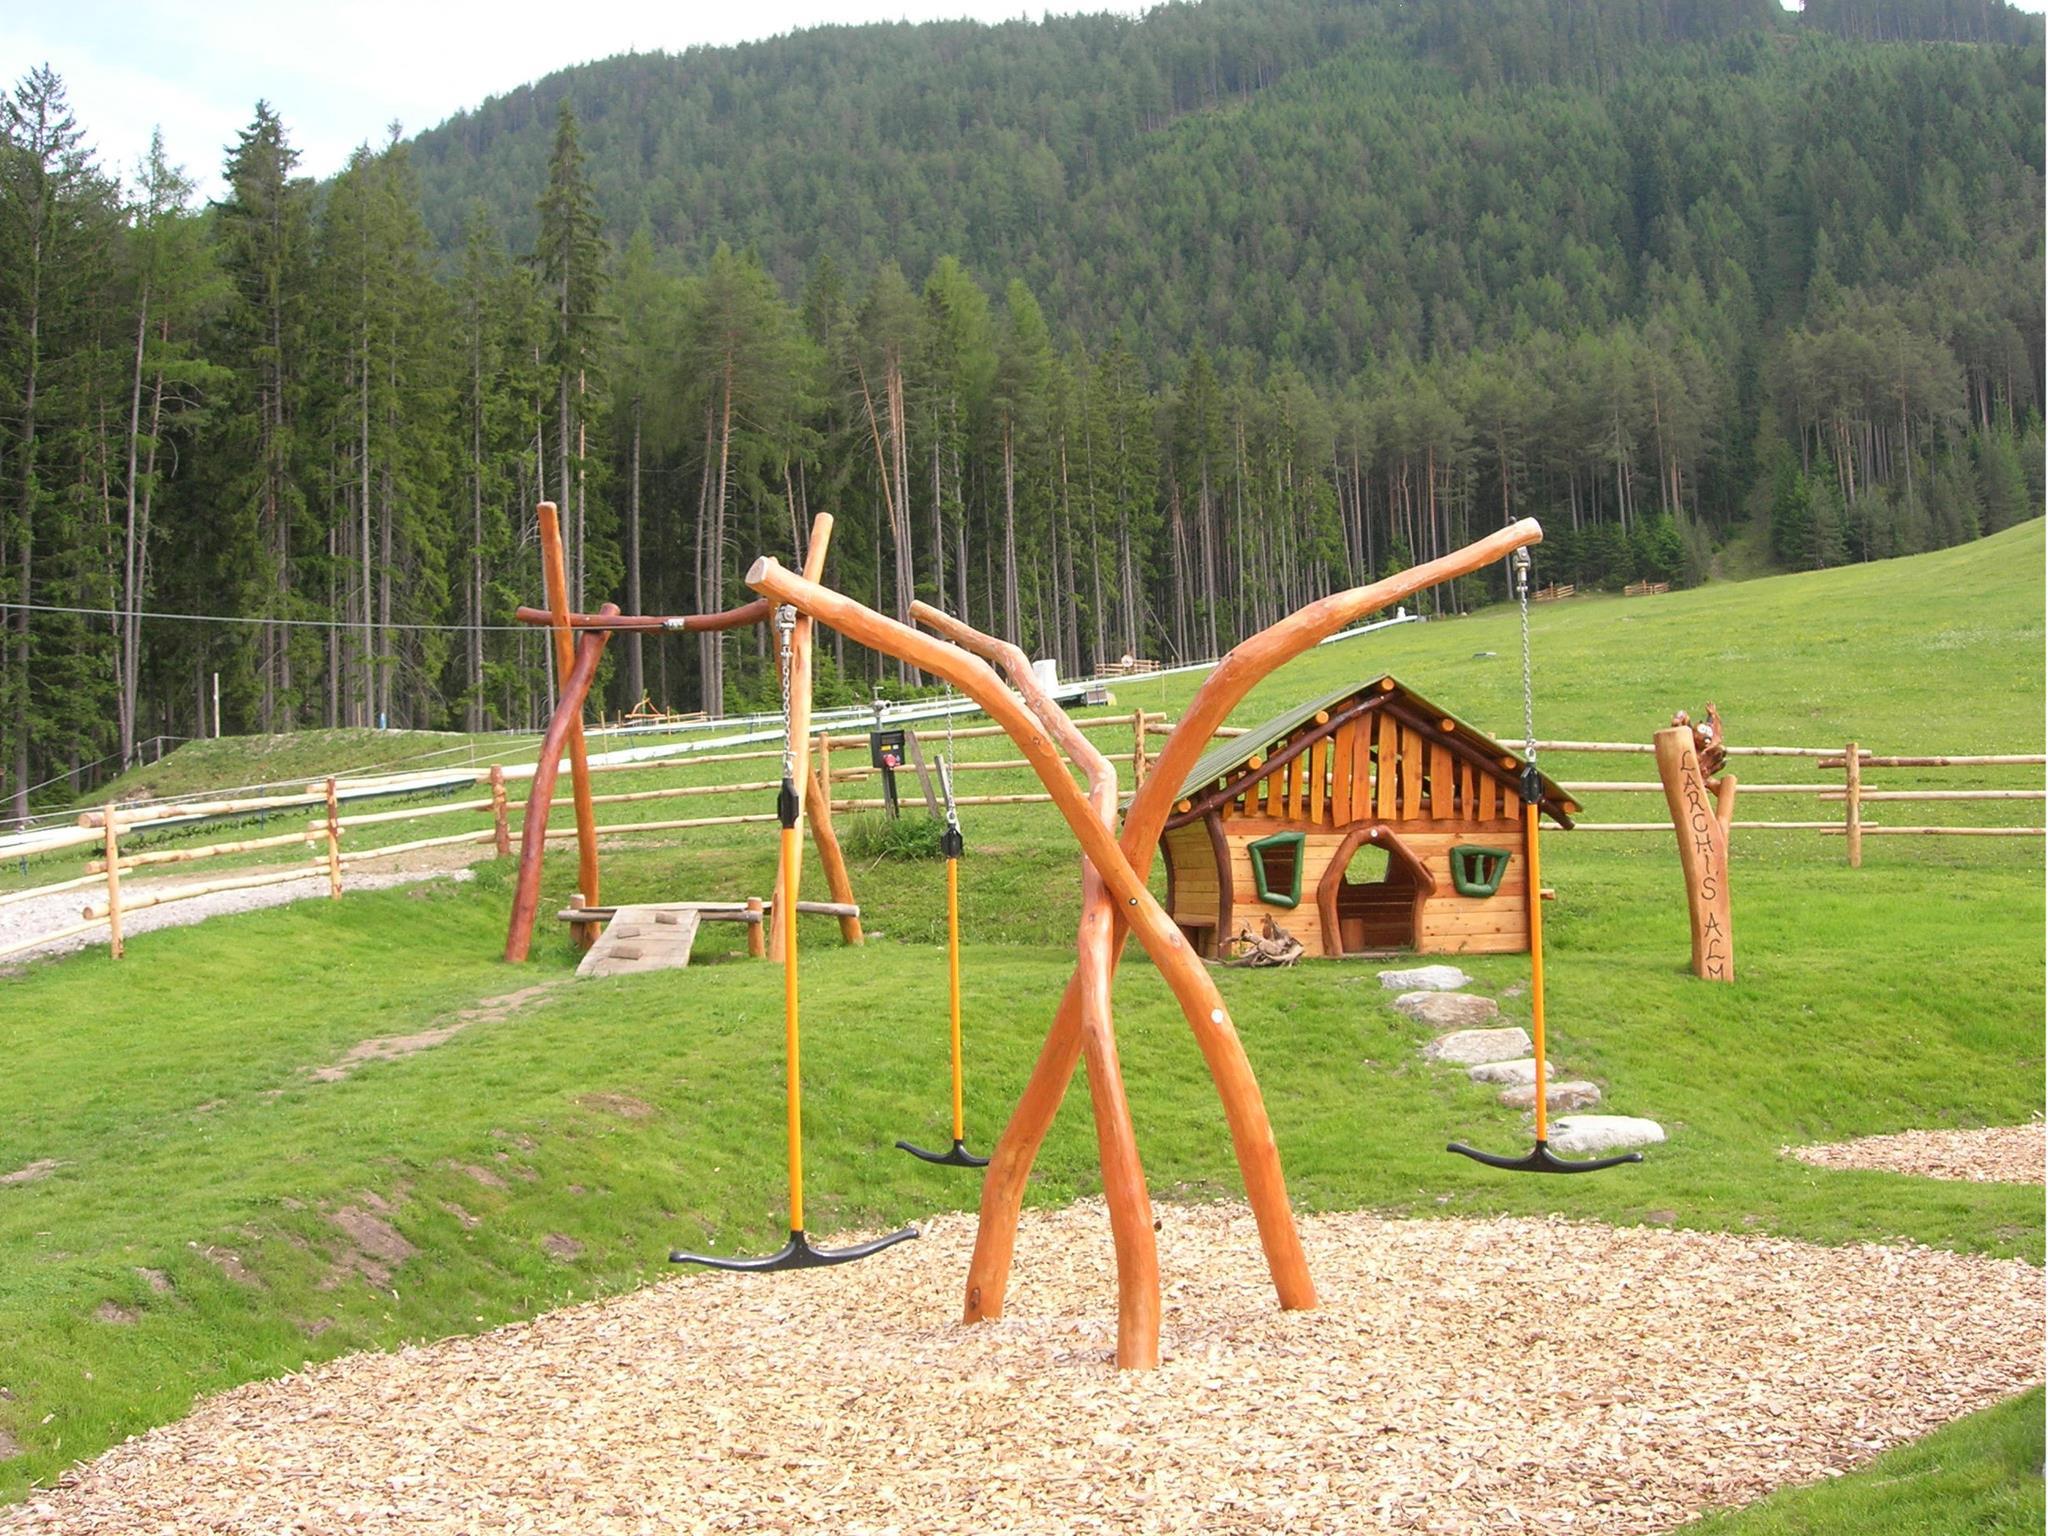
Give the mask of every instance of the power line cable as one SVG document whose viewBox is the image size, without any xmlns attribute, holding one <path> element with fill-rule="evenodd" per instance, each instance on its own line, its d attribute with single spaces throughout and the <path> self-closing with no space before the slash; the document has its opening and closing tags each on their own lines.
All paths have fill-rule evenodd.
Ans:
<svg viewBox="0 0 2048 1536">
<path fill-rule="evenodd" d="M 271 618 L 242 615 L 214 615 L 64 606 L 32 603 L 0 602 L 0 611 L 42 613 L 118 619 L 132 618 L 207 623 L 261 625 L 329 630 L 397 630 L 417 632 L 470 633 L 476 632 L 537 633 L 541 627 L 518 624 L 468 625 L 316 619 Z"/>
</svg>

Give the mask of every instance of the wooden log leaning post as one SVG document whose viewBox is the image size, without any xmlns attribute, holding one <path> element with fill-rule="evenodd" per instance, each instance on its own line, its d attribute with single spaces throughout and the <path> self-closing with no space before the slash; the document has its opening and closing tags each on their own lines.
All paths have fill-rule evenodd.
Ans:
<svg viewBox="0 0 2048 1536">
<path fill-rule="evenodd" d="M 822 733 L 815 738 L 816 760 L 807 785 L 805 810 L 834 902 L 856 909 L 839 917 L 842 943 L 857 946 L 864 944 L 864 934 L 849 873 L 832 819 L 830 788 L 833 776 L 830 764 L 830 734 Z M 850 770 L 850 775 L 857 775 L 871 770 Z"/>
<path fill-rule="evenodd" d="M 1734 806 L 1736 778 L 1727 772 L 1710 782 L 1703 767 L 1693 729 L 1688 725 L 1674 725 L 1655 733 L 1655 758 L 1677 837 L 1692 931 L 1692 967 L 1696 977 L 1731 983 L 1735 977 L 1728 862 L 1729 832 Z"/>
<path fill-rule="evenodd" d="M 555 661 L 564 699 L 569 695 L 568 680 L 577 658 L 571 627 L 565 559 L 555 503 L 543 501 L 537 508 L 543 559 L 543 575 L 548 603 L 553 619 L 552 630 Z M 598 852 L 594 806 L 591 800 L 590 779 L 580 700 L 565 741 L 570 758 L 579 852 L 579 880 L 590 904 L 600 901 Z M 595 943 L 599 929 L 595 924 L 572 923 L 572 941 L 585 951 Z M 617 613 L 616 605 L 607 605 L 612 613 Z M 541 803 L 544 821 L 546 801 Z"/>
<path fill-rule="evenodd" d="M 1370 585 L 1327 596 L 1241 643 L 1211 673 L 1169 735 L 1125 815 L 1120 847 L 1134 869 L 1149 870 L 1177 790 L 1213 736 L 1239 734 L 1222 723 L 1255 685 L 1278 667 L 1374 611 L 1507 556 L 1515 549 L 1541 540 L 1541 526 L 1527 518 L 1462 549 Z M 1078 976 L 1068 986 L 1026 1086 L 985 1171 L 976 1246 L 968 1278 L 968 1317 L 994 1319 L 1002 1314 L 1019 1216 L 1031 1166 L 1055 1115 L 1082 1050 L 1081 982 Z M 1293 1301 L 1283 1292 L 1283 1306 L 1314 1305 L 1314 1293 L 1304 1270 Z M 1119 958 L 1130 927 L 1120 909 L 1112 945 L 1112 962 Z"/>
<path fill-rule="evenodd" d="M 118 818 L 110 815 L 104 819 L 105 879 L 107 894 L 106 909 L 110 935 L 110 952 L 114 959 L 122 959 L 124 952 L 118 835 Z"/>
<path fill-rule="evenodd" d="M 553 800 L 562 752 L 572 727 L 580 727 L 581 713 L 611 631 L 589 628 L 578 637 L 574 664 L 563 675 L 562 691 L 541 746 L 530 789 L 521 842 L 520 860 L 506 943 L 505 960 L 519 964 L 527 958 L 539 902 L 542 862 L 547 836 L 547 811 Z M 616 606 L 608 603 L 601 612 L 616 612 Z"/>
<path fill-rule="evenodd" d="M 1084 1050 L 1106 1202 L 1111 1219 L 1119 1292 L 1118 1367 L 1146 1369 L 1157 1367 L 1160 1306 L 1158 1265 L 1152 1213 L 1116 1046 L 1111 997 L 1111 947 L 1117 908 L 1098 869 L 1084 858 L 1083 905 L 1078 944 Z M 1117 795 L 1115 768 L 1044 692 L 1023 651 L 917 602 L 910 611 L 918 621 L 958 645 L 1002 667 L 1031 712 L 1088 776 L 1088 800 L 1106 829 L 1114 829 Z M 1142 711 L 1135 719 L 1142 752 Z"/>
<path fill-rule="evenodd" d="M 510 857 L 509 819 L 504 770 L 502 764 L 493 764 L 490 771 L 490 795 L 494 826 L 494 844 L 497 858 Z"/>
<path fill-rule="evenodd" d="M 1861 775 L 1862 762 L 1856 742 L 1847 743 L 1843 757 L 1845 780 L 1845 836 L 1848 862 L 1851 868 L 1859 868 L 1862 861 L 1862 798 Z"/>
<path fill-rule="evenodd" d="M 343 892 L 340 851 L 340 832 L 338 802 L 335 779 L 331 776 L 325 780 L 326 811 L 325 824 L 325 847 L 329 886 L 330 899 L 339 901 Z"/>
<path fill-rule="evenodd" d="M 796 766 L 804 816 L 811 817 L 813 801 L 809 758 L 809 726 L 812 690 L 812 619 L 799 611 L 791 637 L 790 718 L 795 722 Z M 788 923 L 796 921 L 800 888 L 783 892 L 780 860 L 768 939 L 768 959 L 780 964 L 784 958 Z M 804 555 L 804 579 L 814 582 L 821 579 L 835 519 L 822 513 L 814 517 Z M 852 901 L 850 881 L 846 881 L 843 859 L 838 866 L 846 895 L 840 897 L 835 883 L 835 900 Z M 830 838 L 835 856 L 838 852 L 836 836 L 829 828 L 829 796 L 823 796 L 827 824 L 826 837 Z M 779 637 L 772 630 L 773 613 L 769 614 L 771 659 L 779 646 Z M 801 883 L 801 858 L 797 858 L 791 878 L 797 888 Z M 815 819 L 811 828 L 814 838 L 819 834 Z M 847 934 L 842 920 L 842 938 Z M 824 843 L 819 844 L 822 860 Z"/>
</svg>

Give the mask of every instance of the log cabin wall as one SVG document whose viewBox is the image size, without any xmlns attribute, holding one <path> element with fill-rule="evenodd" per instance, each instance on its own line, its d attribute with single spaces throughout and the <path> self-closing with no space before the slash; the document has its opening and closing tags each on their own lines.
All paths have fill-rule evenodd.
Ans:
<svg viewBox="0 0 2048 1536">
<path fill-rule="evenodd" d="M 1220 943 L 1269 919 L 1316 955 L 1398 948 L 1428 953 L 1522 952 L 1527 949 L 1527 899 L 1519 800 L 1513 780 L 1520 761 L 1382 679 L 1322 708 L 1208 785 L 1208 806 L 1197 797 L 1182 800 L 1188 817 L 1165 834 L 1171 913 L 1200 953 L 1215 957 Z M 1253 845 L 1281 834 L 1299 834 L 1294 906 L 1261 897 Z M 1492 896 L 1460 894 L 1452 870 L 1453 850 L 1474 845 L 1508 850 L 1512 856 Z M 1384 848 L 1389 885 L 1353 887 L 1336 876 L 1334 915 L 1317 895 L 1336 858 L 1358 869 L 1360 847 Z M 1289 867 L 1285 841 L 1277 845 L 1277 868 Z M 1238 786 L 1229 798 L 1216 798 L 1217 786 Z"/>
</svg>

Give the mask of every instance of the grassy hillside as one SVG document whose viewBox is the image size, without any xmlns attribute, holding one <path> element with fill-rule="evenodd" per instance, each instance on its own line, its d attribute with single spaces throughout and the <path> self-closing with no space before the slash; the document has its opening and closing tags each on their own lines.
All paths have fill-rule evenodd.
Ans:
<svg viewBox="0 0 2048 1536">
<path fill-rule="evenodd" d="M 510 870 L 489 865 L 472 886 L 350 896 L 138 937 L 118 968 L 99 953 L 33 966 L 0 982 L 0 1174 L 49 1160 L 47 1175 L 0 1189 L 0 1428 L 23 1452 L 0 1461 L 2 1497 L 221 1386 L 356 1348 L 473 1329 L 663 1275 L 670 1243 L 751 1249 L 781 1220 L 778 975 L 741 957 L 736 930 L 708 929 L 689 972 L 571 984 L 567 941 L 551 927 L 522 971 L 498 962 Z M 1485 1090 L 1417 1060 L 1421 1029 L 1388 1008 L 1368 965 L 1220 975 L 1269 1101 L 1296 1202 L 1430 1215 L 1533 1211 L 1840 1241 L 1902 1239 L 2042 1261 L 2040 1190 L 1823 1171 L 1780 1157 L 1784 1144 L 1923 1126 L 2014 1123 L 2041 1108 L 2042 848 L 2032 840 L 1873 841 L 1862 871 L 1845 869 L 1838 840 L 1738 833 L 1733 867 L 1740 983 L 1708 989 L 1685 974 L 1685 918 L 1668 835 L 1552 838 L 1552 1022 L 1561 1061 L 1605 1085 L 1613 1109 L 1662 1119 L 1673 1139 L 1640 1168 L 1571 1181 L 1502 1179 L 1440 1151 L 1449 1136 L 1512 1149 L 1527 1133 Z M 1640 739 L 1675 707 L 1719 701 L 1736 742 L 1861 740 L 1881 750 L 2041 750 L 2043 524 L 2036 522 L 1979 544 L 1906 561 L 1630 601 L 1586 600 L 1536 611 L 1539 732 Z M 825 922 L 806 929 L 806 1079 L 812 1227 L 894 1222 L 973 1201 L 973 1183 L 889 1150 L 942 1127 L 944 986 L 939 867 L 871 861 L 854 870 L 875 942 L 842 950 Z M 1071 841 L 1043 806 L 969 810 L 964 874 L 970 1141 L 993 1139 L 1069 968 L 1077 886 Z M 1162 1198 L 1214 1198 L 1238 1187 L 1211 1090 L 1164 986 L 1142 961 L 1118 977 L 1119 1034 L 1148 1176 Z M 1383 669 L 1508 736 L 1520 714 L 1514 615 L 1497 611 L 1321 648 L 1260 689 L 1240 718 Z M 2039 1485 L 2014 1478 L 2040 1450 L 2039 1398 L 1958 1433 L 1965 1471 L 1942 1449 L 1865 1487 L 1901 1531 L 1931 1531 L 1958 1487 L 1984 1491 L 1985 1530 L 2039 1515 Z M 768 888 L 772 850 L 760 828 L 609 851 L 608 897 L 733 896 Z M 1061 1201 L 1095 1188 L 1085 1097 L 1074 1096 L 1046 1147 L 1032 1198 Z M 1844 1490 L 1718 1530 L 1841 1530 Z M 459 1024 L 447 1042 L 320 1081 L 356 1044 Z M 1525 960 L 1500 956 L 1470 966 L 1512 1019 L 1525 1018 Z M 1193 682 L 1175 677 L 1124 690 L 1118 705 L 1181 708 Z M 565 854 L 549 861 L 545 911 L 575 878 Z M 1603 759 L 1600 777 L 1648 774 L 1630 759 Z"/>
<path fill-rule="evenodd" d="M 268 736 L 234 736 L 187 741 L 157 761 L 132 768 L 82 800 L 82 805 L 142 798 L 165 798 L 231 788 L 288 792 L 324 775 L 409 770 L 446 766 L 505 750 L 509 738 L 432 731 L 347 729 L 315 729 Z"/>
</svg>

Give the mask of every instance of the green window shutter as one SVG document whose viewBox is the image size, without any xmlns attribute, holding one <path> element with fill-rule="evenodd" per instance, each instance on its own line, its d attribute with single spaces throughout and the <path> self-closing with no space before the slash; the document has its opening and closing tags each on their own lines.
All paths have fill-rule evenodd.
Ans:
<svg viewBox="0 0 2048 1536">
<path fill-rule="evenodd" d="M 1293 908 L 1299 906 L 1305 835 L 1299 832 L 1283 832 L 1254 841 L 1248 847 L 1257 895 L 1264 903 L 1285 908 Z"/>
<path fill-rule="evenodd" d="M 1451 849 L 1450 865 L 1454 887 L 1460 895 L 1484 899 L 1496 894 L 1512 857 L 1510 850 L 1474 845 L 1463 845 Z"/>
</svg>

